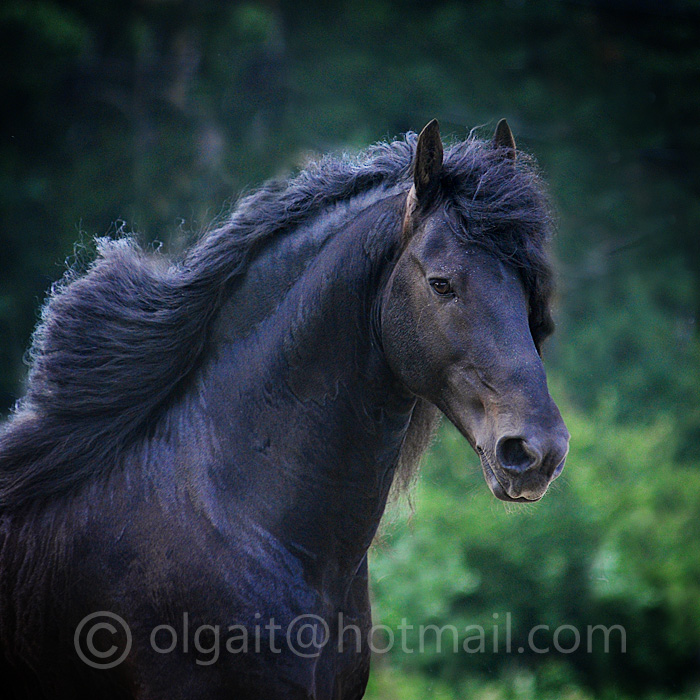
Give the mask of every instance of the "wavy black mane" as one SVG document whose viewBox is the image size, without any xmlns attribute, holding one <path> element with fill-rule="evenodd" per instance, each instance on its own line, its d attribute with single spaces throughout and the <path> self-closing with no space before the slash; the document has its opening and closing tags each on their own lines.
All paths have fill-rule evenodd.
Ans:
<svg viewBox="0 0 700 700">
<path fill-rule="evenodd" d="M 173 261 L 158 253 L 146 253 L 131 239 L 99 240 L 97 258 L 85 273 L 70 272 L 51 290 L 33 338 L 28 389 L 0 434 L 0 507 L 14 508 L 74 489 L 88 479 L 107 473 L 127 447 L 145 435 L 177 396 L 187 391 L 188 380 L 206 355 L 210 325 L 224 299 L 235 293 L 235 284 L 268 241 L 291 231 L 332 205 L 376 189 L 378 195 L 393 187 L 409 187 L 416 136 L 410 133 L 402 140 L 374 146 L 355 157 L 326 157 L 287 181 L 271 182 L 241 200 L 225 223 L 201 238 L 180 260 Z M 529 160 L 521 156 L 515 168 L 486 142 L 471 138 L 447 149 L 442 177 L 442 204 L 456 212 L 466 227 L 458 233 L 487 246 L 521 271 L 529 294 L 532 332 L 537 344 L 551 331 L 549 304 L 552 277 L 546 253 L 549 230 L 548 208 L 536 172 Z"/>
</svg>

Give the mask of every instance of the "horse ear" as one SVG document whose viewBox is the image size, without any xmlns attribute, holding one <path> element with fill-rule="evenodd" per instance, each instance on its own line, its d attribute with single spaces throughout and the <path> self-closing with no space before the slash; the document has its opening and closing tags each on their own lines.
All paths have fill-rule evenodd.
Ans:
<svg viewBox="0 0 700 700">
<path fill-rule="evenodd" d="M 514 162 L 516 159 L 516 147 L 514 137 L 505 117 L 498 122 L 493 139 L 492 144 L 495 149 L 503 149 L 503 153 L 504 157 Z"/>
<path fill-rule="evenodd" d="M 443 146 L 440 136 L 438 120 L 434 119 L 424 127 L 419 136 L 416 151 L 413 170 L 415 193 L 417 199 L 422 205 L 435 192 L 439 184 L 439 177 L 443 162 Z"/>
</svg>

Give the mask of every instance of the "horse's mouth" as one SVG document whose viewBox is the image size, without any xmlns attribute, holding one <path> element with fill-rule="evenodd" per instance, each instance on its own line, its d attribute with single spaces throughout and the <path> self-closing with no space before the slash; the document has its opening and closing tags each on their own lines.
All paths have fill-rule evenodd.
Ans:
<svg viewBox="0 0 700 700">
<path fill-rule="evenodd" d="M 515 497 L 509 495 L 507 488 L 501 483 L 486 454 L 482 448 L 477 448 L 477 452 L 480 458 L 482 469 L 487 483 L 494 496 L 500 500 L 507 502 L 532 503 L 540 500 L 546 492 L 548 484 L 542 489 L 541 493 L 532 497 L 519 496 Z"/>
</svg>

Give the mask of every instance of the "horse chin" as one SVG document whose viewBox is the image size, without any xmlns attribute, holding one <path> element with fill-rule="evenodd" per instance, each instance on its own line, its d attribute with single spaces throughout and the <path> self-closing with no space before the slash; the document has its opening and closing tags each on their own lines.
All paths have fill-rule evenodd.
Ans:
<svg viewBox="0 0 700 700">
<path fill-rule="evenodd" d="M 508 487 L 504 486 L 498 478 L 488 458 L 480 448 L 478 451 L 484 476 L 487 483 L 494 496 L 498 499 L 506 502 L 525 503 L 532 503 L 538 501 L 543 497 L 547 490 L 548 483 L 538 489 L 524 488 L 517 489 L 519 495 L 512 495 L 514 490 L 512 486 Z"/>
</svg>

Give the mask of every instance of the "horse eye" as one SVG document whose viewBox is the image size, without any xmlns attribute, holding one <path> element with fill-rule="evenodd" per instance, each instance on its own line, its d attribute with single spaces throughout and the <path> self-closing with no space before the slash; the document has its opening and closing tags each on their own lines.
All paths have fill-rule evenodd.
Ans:
<svg viewBox="0 0 700 700">
<path fill-rule="evenodd" d="M 429 283 L 434 291 L 439 295 L 444 296 L 450 294 L 452 290 L 451 286 L 448 280 L 440 278 L 434 278 L 429 280 Z"/>
</svg>

